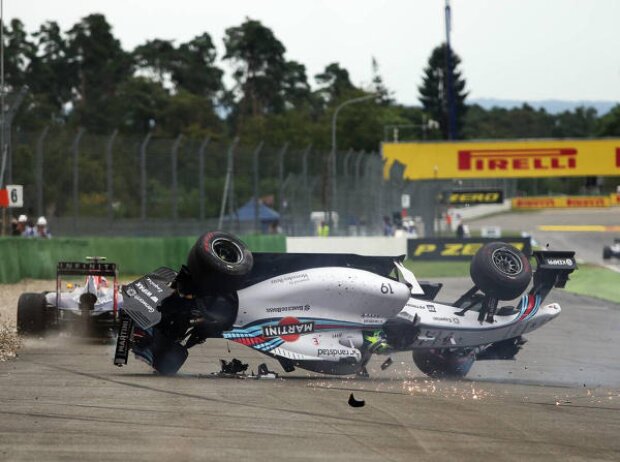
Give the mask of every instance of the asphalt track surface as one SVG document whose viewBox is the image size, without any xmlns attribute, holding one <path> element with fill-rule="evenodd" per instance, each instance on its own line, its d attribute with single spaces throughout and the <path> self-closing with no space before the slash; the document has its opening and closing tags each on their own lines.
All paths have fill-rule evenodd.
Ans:
<svg viewBox="0 0 620 462">
<path fill-rule="evenodd" d="M 504 230 L 529 232 L 541 246 L 548 244 L 550 249 L 565 250 L 575 250 L 577 259 L 587 262 L 606 266 L 620 272 L 620 259 L 602 260 L 603 245 L 612 245 L 614 237 L 620 238 L 620 231 L 598 232 L 568 231 L 543 231 L 539 227 L 550 225 L 575 225 L 579 226 L 590 225 L 600 225 L 612 227 L 620 227 L 620 207 L 612 207 L 610 208 L 575 209 L 555 209 L 527 212 L 496 215 L 475 220 L 469 222 L 470 229 L 475 230 L 485 226 L 499 226 Z"/>
<path fill-rule="evenodd" d="M 255 369 L 261 361 L 280 372 L 275 361 L 239 345 L 218 340 L 194 348 L 179 377 L 155 376 L 145 365 L 132 359 L 126 368 L 112 366 L 113 346 L 60 337 L 28 341 L 16 360 L 0 364 L 0 460 L 152 461 L 157 460 L 350 460 L 361 461 L 432 460 L 510 461 L 533 460 L 620 460 L 620 305 L 558 291 L 548 300 L 561 302 L 564 311 L 559 318 L 533 334 L 516 361 L 489 361 L 476 363 L 465 381 L 434 381 L 426 378 L 412 365 L 410 353 L 394 354 L 394 365 L 382 372 L 379 367 L 385 357 L 375 357 L 369 367 L 370 379 L 317 376 L 298 370 L 277 380 L 225 379 L 209 375 L 218 369 L 218 358 L 238 357 Z M 468 287 L 465 279 L 449 280 L 440 300 L 451 300 Z M 367 404 L 359 409 L 348 406 L 347 400 L 352 391 Z"/>
</svg>

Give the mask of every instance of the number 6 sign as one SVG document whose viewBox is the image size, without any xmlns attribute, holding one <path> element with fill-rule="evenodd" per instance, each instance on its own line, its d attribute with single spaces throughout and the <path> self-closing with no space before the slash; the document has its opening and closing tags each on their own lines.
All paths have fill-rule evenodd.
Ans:
<svg viewBox="0 0 620 462">
<path fill-rule="evenodd" d="M 23 207 L 23 185 L 7 185 L 6 189 L 0 190 L 0 207 Z"/>
</svg>

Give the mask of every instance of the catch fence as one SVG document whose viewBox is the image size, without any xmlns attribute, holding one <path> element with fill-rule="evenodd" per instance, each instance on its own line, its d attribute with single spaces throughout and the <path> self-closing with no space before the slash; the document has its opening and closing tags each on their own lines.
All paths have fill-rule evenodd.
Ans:
<svg viewBox="0 0 620 462">
<path fill-rule="evenodd" d="M 329 151 L 285 143 L 276 146 L 267 140 L 249 145 L 242 140 L 198 139 L 181 135 L 175 138 L 163 138 L 151 133 L 141 136 L 124 135 L 118 132 L 103 135 L 65 128 L 45 128 L 36 133 L 13 130 L 11 150 L 11 171 L 7 183 L 24 185 L 25 211 L 31 216 L 47 216 L 54 234 L 68 236 L 96 236 L 131 235 L 140 236 L 195 235 L 202 230 L 219 228 L 239 233 L 284 233 L 291 236 L 315 235 L 321 219 L 331 223 L 330 235 L 377 235 L 383 233 L 383 218 L 401 210 L 401 194 L 408 193 L 413 198 L 409 214 L 422 216 L 428 236 L 439 211 L 435 198 L 441 190 L 455 186 L 450 182 L 425 181 L 413 183 L 402 179 L 402 169 L 393 167 L 389 181 L 383 178 L 383 163 L 379 154 L 349 150 L 336 152 L 334 163 Z M 498 180 L 498 184 L 505 189 L 507 185 Z M 254 196 L 260 199 L 255 207 Z"/>
</svg>

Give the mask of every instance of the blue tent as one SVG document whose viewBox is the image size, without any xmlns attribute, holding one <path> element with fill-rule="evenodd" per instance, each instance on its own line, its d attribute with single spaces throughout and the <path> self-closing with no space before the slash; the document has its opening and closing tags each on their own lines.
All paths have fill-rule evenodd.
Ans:
<svg viewBox="0 0 620 462">
<path fill-rule="evenodd" d="M 245 204 L 237 210 L 235 216 L 231 218 L 234 220 L 237 219 L 241 222 L 253 221 L 255 216 L 255 201 L 253 197 Z M 279 213 L 267 206 L 263 204 L 259 201 L 259 221 L 264 224 L 267 223 L 271 223 L 279 221 L 280 217 Z M 225 218 L 230 219 L 231 217 L 228 216 Z"/>
</svg>

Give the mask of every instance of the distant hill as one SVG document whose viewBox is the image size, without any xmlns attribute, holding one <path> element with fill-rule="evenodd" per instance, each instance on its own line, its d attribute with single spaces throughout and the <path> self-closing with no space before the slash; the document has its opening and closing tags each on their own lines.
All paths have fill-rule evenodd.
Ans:
<svg viewBox="0 0 620 462">
<path fill-rule="evenodd" d="M 555 114 L 567 111 L 571 111 L 580 106 L 593 107 L 597 110 L 598 116 L 603 115 L 610 111 L 615 105 L 620 104 L 620 101 L 608 101 L 586 100 L 573 101 L 561 100 L 549 100 L 527 101 L 503 99 L 485 98 L 467 99 L 467 104 L 477 104 L 486 109 L 497 107 L 509 109 L 516 107 L 520 107 L 525 103 L 537 109 L 543 108 L 549 113 Z"/>
</svg>

